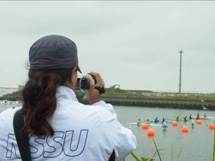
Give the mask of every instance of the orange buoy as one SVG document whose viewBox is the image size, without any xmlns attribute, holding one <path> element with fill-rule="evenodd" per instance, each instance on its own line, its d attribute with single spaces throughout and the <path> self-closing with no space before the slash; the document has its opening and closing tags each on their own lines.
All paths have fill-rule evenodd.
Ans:
<svg viewBox="0 0 215 161">
<path fill-rule="evenodd" d="M 155 134 L 155 133 L 154 129 L 148 129 L 148 136 L 154 136 Z"/>
<path fill-rule="evenodd" d="M 188 132 L 188 130 L 189 130 L 187 126 L 183 126 L 181 130 L 183 131 L 181 132 Z"/>
<path fill-rule="evenodd" d="M 209 129 L 213 130 L 215 127 L 215 126 L 212 122 L 209 126 Z"/>
<path fill-rule="evenodd" d="M 172 126 L 177 126 L 178 125 L 177 121 L 173 121 L 172 124 Z"/>
<path fill-rule="evenodd" d="M 149 125 L 147 123 L 143 123 L 142 128 L 144 129 L 148 129 Z"/>
<path fill-rule="evenodd" d="M 203 122 L 200 120 L 198 120 L 195 122 L 199 125 Z"/>
</svg>

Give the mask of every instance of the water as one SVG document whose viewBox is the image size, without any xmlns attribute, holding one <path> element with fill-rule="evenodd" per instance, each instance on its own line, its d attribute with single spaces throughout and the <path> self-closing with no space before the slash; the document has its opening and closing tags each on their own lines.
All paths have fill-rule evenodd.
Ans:
<svg viewBox="0 0 215 161">
<path fill-rule="evenodd" d="M 168 128 L 164 131 L 161 126 L 149 126 L 155 130 L 155 136 L 154 138 L 159 149 L 164 149 L 159 152 L 163 161 L 176 161 L 179 153 L 181 152 L 180 156 L 178 161 L 211 161 L 213 152 L 213 140 L 214 134 L 213 130 L 209 130 L 208 125 L 209 124 L 214 122 L 214 120 L 202 120 L 202 125 L 196 125 L 192 130 L 191 126 L 191 122 L 183 123 L 185 122 L 178 122 L 178 126 L 173 128 L 171 124 L 167 124 Z M 160 119 L 164 118 L 176 118 L 176 116 L 185 117 L 183 116 L 195 115 L 199 112 L 202 117 L 206 112 L 207 116 L 215 117 L 215 111 L 199 110 L 188 110 L 156 108 L 137 107 L 114 106 L 118 116 L 119 121 L 126 127 L 129 127 L 137 137 L 137 149 L 133 152 L 139 157 L 152 157 L 156 149 L 155 148 L 152 138 L 147 136 L 147 131 L 138 126 L 129 124 L 129 122 L 136 122 L 139 117 L 142 121 L 147 119 L 154 120 L 156 116 Z M 186 124 L 189 128 L 189 133 L 185 134 L 181 132 L 181 127 Z M 0 104 L 0 112 L 7 108 L 14 105 L 8 105 Z M 126 159 L 126 161 L 135 161 L 130 154 Z M 159 160 L 158 155 L 156 155 L 155 160 Z M 171 154 L 173 150 L 173 155 Z"/>
<path fill-rule="evenodd" d="M 178 126 L 173 128 L 171 124 L 168 124 L 168 128 L 164 132 L 161 126 L 151 126 L 155 131 L 155 136 L 154 138 L 159 150 L 160 148 L 165 150 L 160 151 L 161 157 L 163 161 L 171 161 L 172 155 L 174 161 L 177 160 L 178 155 L 181 150 L 181 154 L 178 160 L 181 161 L 211 161 L 213 152 L 213 140 L 214 134 L 213 130 L 209 130 L 209 128 L 207 125 L 214 122 L 214 120 L 202 120 L 202 125 L 196 125 L 192 130 L 191 126 L 191 122 L 183 123 L 185 122 L 178 122 Z M 154 120 L 156 116 L 160 119 L 164 118 L 175 118 L 178 116 L 182 117 L 187 116 L 187 118 L 190 114 L 195 115 L 200 112 L 201 117 L 205 112 L 208 116 L 215 117 L 215 111 L 197 110 L 190 110 L 170 109 L 158 108 L 136 107 L 132 107 L 116 106 L 115 109 L 118 115 L 118 118 L 123 125 L 130 128 L 137 137 L 137 148 L 134 152 L 137 156 L 152 157 L 155 151 L 156 150 L 152 139 L 147 136 L 147 130 L 143 130 L 142 128 L 135 125 L 128 125 L 128 122 L 135 122 L 139 117 L 142 121 L 147 119 Z M 181 132 L 181 127 L 186 124 L 189 128 L 189 133 L 185 134 Z M 130 155 L 127 160 L 132 160 Z M 156 154 L 156 160 L 159 160 L 158 156 Z M 172 154 L 172 145 L 173 147 L 173 155 Z"/>
</svg>

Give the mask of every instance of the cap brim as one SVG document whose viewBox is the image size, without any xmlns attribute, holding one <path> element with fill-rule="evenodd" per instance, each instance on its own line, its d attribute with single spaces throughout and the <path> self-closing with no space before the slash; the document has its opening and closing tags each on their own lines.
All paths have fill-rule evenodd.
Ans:
<svg viewBox="0 0 215 161">
<path fill-rule="evenodd" d="M 78 65 L 77 70 L 78 71 L 82 74 L 81 70 L 80 69 Z"/>
</svg>

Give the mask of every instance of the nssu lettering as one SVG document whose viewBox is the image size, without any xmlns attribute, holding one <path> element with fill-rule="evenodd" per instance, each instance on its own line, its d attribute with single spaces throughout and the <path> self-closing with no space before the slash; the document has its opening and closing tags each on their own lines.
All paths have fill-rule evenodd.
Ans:
<svg viewBox="0 0 215 161">
<path fill-rule="evenodd" d="M 63 131 L 55 131 L 54 136 L 52 137 L 48 135 L 43 137 L 37 137 L 33 135 L 29 135 L 30 143 L 31 155 L 32 159 L 41 158 L 39 157 L 48 158 L 54 158 L 59 156 L 60 155 L 64 155 L 68 157 L 76 157 L 80 155 L 84 151 L 87 141 L 88 133 L 88 129 L 81 129 L 79 133 L 74 131 L 75 130 Z M 16 142 L 15 135 L 13 134 L 8 134 L 7 145 L 6 154 L 6 158 L 21 158 Z"/>
</svg>

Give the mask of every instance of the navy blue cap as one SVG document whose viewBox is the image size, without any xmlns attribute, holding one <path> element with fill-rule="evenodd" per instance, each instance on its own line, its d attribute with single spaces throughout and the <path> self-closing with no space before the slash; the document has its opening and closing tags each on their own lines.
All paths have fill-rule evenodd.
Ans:
<svg viewBox="0 0 215 161">
<path fill-rule="evenodd" d="M 60 69 L 76 67 L 79 69 L 77 69 L 81 74 L 81 70 L 78 66 L 78 62 L 77 49 L 76 45 L 73 41 L 66 37 L 58 35 L 50 35 L 41 38 L 34 43 L 31 47 L 29 53 L 30 70 L 47 71 Z"/>
</svg>

